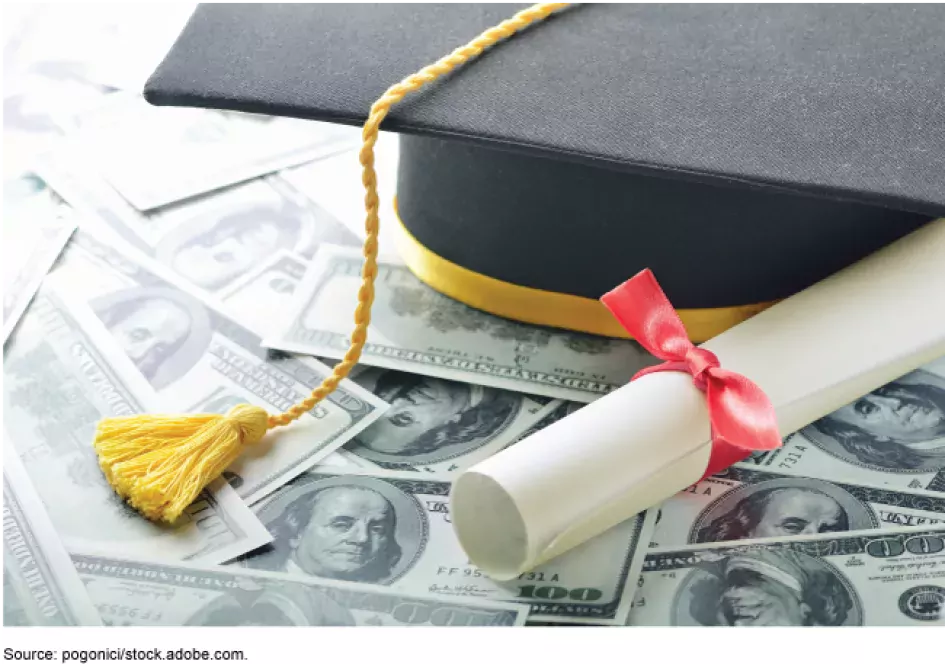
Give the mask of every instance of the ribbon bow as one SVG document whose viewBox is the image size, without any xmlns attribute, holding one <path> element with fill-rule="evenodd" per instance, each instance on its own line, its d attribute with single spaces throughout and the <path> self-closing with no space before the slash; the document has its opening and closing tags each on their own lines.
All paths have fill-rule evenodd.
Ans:
<svg viewBox="0 0 945 664">
<path fill-rule="evenodd" d="M 769 399 L 757 385 L 742 375 L 722 368 L 716 354 L 693 345 L 680 319 L 650 270 L 646 269 L 602 297 L 601 301 L 637 342 L 665 363 L 640 370 L 631 380 L 635 380 L 647 374 L 664 371 L 679 371 L 691 374 L 696 387 L 706 394 L 712 433 L 712 445 L 709 462 L 703 478 L 712 475 L 749 456 L 752 452 L 776 449 L 781 445 L 774 408 Z"/>
</svg>

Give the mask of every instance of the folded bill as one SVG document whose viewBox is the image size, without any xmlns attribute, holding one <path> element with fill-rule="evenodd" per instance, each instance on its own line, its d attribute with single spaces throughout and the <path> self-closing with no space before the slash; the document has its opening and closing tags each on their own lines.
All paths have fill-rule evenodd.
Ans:
<svg viewBox="0 0 945 664">
<path fill-rule="evenodd" d="M 449 597 L 435 597 L 407 594 L 381 587 L 262 572 L 248 572 L 234 568 L 206 568 L 102 557 L 75 553 L 73 557 L 74 564 L 107 624 L 117 626 L 480 626 L 501 627 L 523 625 L 527 616 L 527 607 L 511 603 Z"/>
<path fill-rule="evenodd" d="M 791 538 L 773 542 L 748 542 L 713 544 L 651 551 L 645 559 L 640 588 L 629 618 L 629 625 L 734 626 L 943 626 L 945 614 L 945 527 L 879 532 L 847 533 Z"/>
<path fill-rule="evenodd" d="M 78 547 L 100 553 L 130 555 L 156 555 L 168 559 L 219 563 L 271 541 L 267 531 L 230 486 L 220 479 L 203 492 L 174 526 L 156 525 L 137 514 L 115 494 L 100 470 L 92 444 L 97 422 L 104 417 L 153 412 L 156 406 L 153 392 L 115 345 L 79 320 L 71 304 L 46 286 L 39 291 L 11 343 L 5 347 L 3 428 L 38 492 L 61 539 L 69 550 Z"/>
<path fill-rule="evenodd" d="M 57 626 L 80 625 L 94 626 L 102 624 L 99 614 L 76 571 L 15 451 L 5 438 L 4 444 L 3 487 L 3 547 L 4 553 L 3 626 Z"/>
<path fill-rule="evenodd" d="M 76 227 L 75 213 L 39 178 L 32 175 L 26 175 L 5 183 L 4 191 L 3 240 L 4 244 L 2 341 L 6 342 L 45 276 L 55 263 Z"/>
<path fill-rule="evenodd" d="M 100 328 L 122 350 L 157 394 L 162 412 L 226 412 L 236 404 L 249 402 L 279 413 L 307 396 L 331 371 L 315 360 L 262 349 L 259 337 L 180 285 L 163 268 L 130 249 L 119 249 L 82 230 L 78 231 L 49 283 L 71 301 L 88 303 L 86 328 Z M 224 474 L 245 501 L 255 502 L 334 451 L 378 418 L 388 405 L 350 381 L 344 381 L 327 399 L 293 425 L 270 433 L 262 443 L 245 452 Z"/>
<path fill-rule="evenodd" d="M 637 370 L 657 361 L 636 343 L 516 323 L 471 308 L 434 291 L 416 278 L 406 267 L 392 260 L 382 260 L 378 267 L 371 325 L 360 361 L 369 365 L 509 390 L 585 402 L 590 401 L 627 382 Z M 351 317 L 361 279 L 362 255 L 356 250 L 322 244 L 278 331 L 264 342 L 267 347 L 334 358 L 342 358 L 349 345 Z"/>
<path fill-rule="evenodd" d="M 839 479 L 913 489 L 923 489 L 945 492 L 945 358 L 941 358 L 883 386 L 824 417 L 787 438 L 780 449 L 752 458 L 750 462 L 775 472 L 829 479 Z"/>
<path fill-rule="evenodd" d="M 76 130 L 72 137 L 74 148 L 80 153 L 88 168 L 93 168 L 117 191 L 138 210 L 148 210 L 350 148 L 358 143 L 358 130 L 324 123 L 241 113 L 152 106 L 135 94 L 117 93 L 108 96 L 99 107 L 83 111 L 74 120 Z"/>
<path fill-rule="evenodd" d="M 427 597 L 464 596 L 516 602 L 530 606 L 530 617 L 547 622 L 623 624 L 633 596 L 653 524 L 653 514 L 641 515 L 625 522 L 554 561 L 507 583 L 495 582 L 469 563 L 451 527 L 448 499 L 451 486 L 449 480 L 425 475 L 376 471 L 372 474 L 345 473 L 347 469 L 322 468 L 302 475 L 253 508 L 274 537 L 273 542 L 233 563 L 249 568 L 360 582 Z"/>
<path fill-rule="evenodd" d="M 904 526 L 926 527 L 936 524 L 945 524 L 945 495 L 932 492 L 900 490 L 896 488 L 778 474 L 742 464 L 732 467 L 695 485 L 664 502 L 660 508 L 651 548 L 748 539 L 776 538 L 823 533 L 898 528 Z"/>
<path fill-rule="evenodd" d="M 380 368 L 356 368 L 351 375 L 354 381 L 391 405 L 382 418 L 363 431 L 339 451 L 340 455 L 361 467 L 430 472 L 445 475 L 456 473 L 514 442 L 527 430 L 558 407 L 559 401 L 491 388 Z"/>
</svg>

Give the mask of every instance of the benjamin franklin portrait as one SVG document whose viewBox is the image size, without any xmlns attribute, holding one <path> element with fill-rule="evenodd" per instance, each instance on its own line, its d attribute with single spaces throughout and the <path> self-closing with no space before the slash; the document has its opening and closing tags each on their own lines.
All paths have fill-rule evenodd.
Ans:
<svg viewBox="0 0 945 664">
<path fill-rule="evenodd" d="M 673 601 L 673 623 L 679 625 L 728 626 L 837 626 L 862 624 L 862 617 L 858 599 L 843 577 L 829 564 L 801 553 L 779 548 L 760 548 L 734 552 L 701 563 L 684 581 Z"/>
<path fill-rule="evenodd" d="M 827 481 L 805 478 L 786 478 L 751 484 L 744 484 L 722 495 L 705 508 L 696 520 L 690 537 L 689 542 L 718 542 L 747 539 L 774 538 L 875 528 L 879 524 L 869 507 L 841 488 Z"/>
<path fill-rule="evenodd" d="M 905 472 L 934 472 L 945 468 L 945 379 L 929 371 L 920 369 L 890 383 L 837 410 L 802 430 L 802 435 L 827 453 L 857 465 L 884 471 Z"/>
<path fill-rule="evenodd" d="M 186 626 L 355 626 L 355 620 L 348 610 L 315 588 L 306 587 L 296 584 L 285 583 L 280 585 L 253 591 L 236 588 L 215 598 L 203 606 L 187 619 Z"/>
<path fill-rule="evenodd" d="M 155 288 L 132 288 L 95 299 L 91 303 L 92 308 L 108 329 L 129 358 L 154 388 L 159 390 L 171 384 L 188 372 L 208 348 L 212 332 L 210 319 L 202 304 L 176 289 L 159 287 Z"/>
<path fill-rule="evenodd" d="M 258 511 L 258 515 L 273 537 L 273 542 L 244 558 L 241 563 L 247 567 L 349 581 L 388 584 L 406 572 L 420 556 L 427 537 L 428 528 L 423 508 L 416 500 L 388 482 L 373 477 L 303 475 L 282 489 Z"/>
<path fill-rule="evenodd" d="M 383 417 L 358 435 L 346 448 L 354 453 L 376 462 L 424 464 L 440 461 L 466 453 L 487 443 L 508 426 L 519 413 L 524 398 L 520 395 L 501 390 L 389 370 L 371 369 L 357 376 L 354 380 L 391 405 Z"/>
<path fill-rule="evenodd" d="M 356 237 L 334 218 L 316 205 L 297 197 L 280 195 L 273 187 L 259 181 L 233 188 L 227 193 L 165 213 L 176 218 L 177 227 L 156 246 L 156 257 L 194 285 L 212 292 L 219 291 L 282 249 L 310 259 L 318 244 L 325 242 L 350 245 L 359 243 Z"/>
</svg>

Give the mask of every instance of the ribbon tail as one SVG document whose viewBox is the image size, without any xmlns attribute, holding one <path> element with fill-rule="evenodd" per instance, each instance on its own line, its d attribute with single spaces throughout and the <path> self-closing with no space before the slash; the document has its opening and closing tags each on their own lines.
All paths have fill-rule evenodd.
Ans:
<svg viewBox="0 0 945 664">
<path fill-rule="evenodd" d="M 754 452 L 776 450 L 782 443 L 778 430 L 774 407 L 761 389 L 746 377 L 724 369 L 718 368 L 711 370 L 707 384 L 706 394 L 714 440 L 707 476 L 717 472 L 738 461 L 744 460 Z"/>
<path fill-rule="evenodd" d="M 715 434 L 712 441 L 708 463 L 704 473 L 699 481 L 720 473 L 734 464 L 743 461 L 752 455 L 754 451 L 731 444 L 726 440 Z"/>
<path fill-rule="evenodd" d="M 687 351 L 693 347 L 686 331 L 678 315 L 650 270 L 647 268 L 601 297 L 601 301 L 617 320 L 640 345 L 650 353 L 660 359 L 670 361 L 683 361 Z"/>
</svg>

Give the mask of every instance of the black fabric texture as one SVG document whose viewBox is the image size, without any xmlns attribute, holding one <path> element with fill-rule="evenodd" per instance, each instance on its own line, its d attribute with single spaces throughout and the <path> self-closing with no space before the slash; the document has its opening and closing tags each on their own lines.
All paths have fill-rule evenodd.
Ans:
<svg viewBox="0 0 945 664">
<path fill-rule="evenodd" d="M 395 108 L 383 126 L 405 133 L 460 140 L 637 174 L 658 174 L 689 182 L 729 183 L 748 189 L 797 191 L 833 199 L 852 200 L 933 216 L 945 210 L 945 5 L 578 5 L 509 40 Z M 154 104 L 212 107 L 354 123 L 364 121 L 370 105 L 388 86 L 446 53 L 525 5 L 223 5 L 202 5 L 146 86 L 145 95 Z M 757 217 L 758 224 L 793 223 L 795 236 L 820 230 L 808 221 L 771 214 Z M 714 231 L 725 237 L 736 232 L 715 214 L 703 223 L 721 223 Z M 769 227 L 778 236 L 792 233 Z"/>
<path fill-rule="evenodd" d="M 453 141 L 403 135 L 398 176 L 398 209 L 403 223 L 421 244 L 440 256 L 476 272 L 511 283 L 595 299 L 644 268 L 651 268 L 674 306 L 681 308 L 721 307 L 762 302 L 790 296 L 921 226 L 929 217 L 880 207 L 795 194 L 691 183 L 663 178 L 625 175 L 609 169 L 596 169 L 566 161 L 530 157 Z"/>
</svg>

